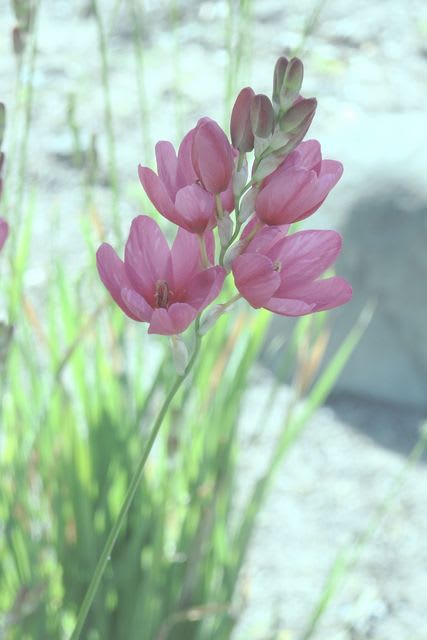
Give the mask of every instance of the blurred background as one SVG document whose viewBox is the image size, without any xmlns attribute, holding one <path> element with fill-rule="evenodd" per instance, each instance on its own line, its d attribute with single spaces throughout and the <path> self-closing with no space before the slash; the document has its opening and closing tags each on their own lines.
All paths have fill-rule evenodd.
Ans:
<svg viewBox="0 0 427 640">
<path fill-rule="evenodd" d="M 117 394 L 130 394 L 121 363 L 125 353 L 130 380 L 143 372 L 133 417 L 147 404 L 154 375 L 167 386 L 169 371 L 160 367 L 163 349 L 142 337 L 144 330 L 121 320 L 109 306 L 94 273 L 94 250 L 104 237 L 119 250 L 133 216 L 152 211 L 137 178 L 137 163 L 153 166 L 153 144 L 162 138 L 177 143 L 203 114 L 214 118 L 228 131 L 229 113 L 239 89 L 250 84 L 257 92 L 271 94 L 273 66 L 278 56 L 301 56 L 305 67 L 304 96 L 318 98 L 318 110 L 308 136 L 321 140 L 323 156 L 343 162 L 345 175 L 316 215 L 304 222 L 306 228 L 336 228 L 344 235 L 344 248 L 336 270 L 353 284 L 354 300 L 325 320 L 327 326 L 302 335 L 291 321 L 281 317 L 250 330 L 244 339 L 251 345 L 253 329 L 259 349 L 240 391 L 244 400 L 230 424 L 240 415 L 240 456 L 235 475 L 237 513 L 240 497 L 259 477 L 293 397 L 296 367 L 282 366 L 296 339 L 298 360 L 326 334 L 318 374 L 330 382 L 311 399 L 314 410 L 278 473 L 261 510 L 239 580 L 238 593 L 244 602 L 233 625 L 233 639 L 425 640 L 425 604 L 427 597 L 427 470 L 419 431 L 427 412 L 427 341 L 425 337 L 427 262 L 427 99 L 427 6 L 420 0 L 355 1 L 333 0 L 162 2 L 131 0 L 0 2 L 0 99 L 7 108 L 4 191 L 0 214 L 10 222 L 12 236 L 1 258 L 2 331 L 4 404 L 0 441 L 4 480 L 1 485 L 0 555 L 3 584 L 0 599 L 0 638 L 65 638 L 82 590 L 52 587 L 56 600 L 45 599 L 45 584 L 63 580 L 49 565 L 58 562 L 55 516 L 44 514 L 44 488 L 56 450 L 58 424 L 66 425 L 59 394 L 54 416 L 46 417 L 55 379 L 75 410 L 84 394 L 92 346 L 73 354 L 88 334 L 100 359 L 90 379 L 105 378 L 96 410 L 85 401 L 75 412 L 76 433 Z M 326 406 L 318 408 L 329 390 L 335 353 L 355 329 L 362 327 L 337 372 Z M 192 625 L 181 638 L 227 638 L 229 631 Z M 153 623 L 155 630 L 113 637 L 180 638 Z M 65 603 L 68 617 L 54 624 L 52 611 Z M 35 541 L 33 551 L 16 538 L 18 528 Z M 17 481 L 18 474 L 35 482 L 28 495 Z M 34 440 L 45 422 L 52 425 L 36 446 Z M 109 369 L 122 375 L 120 390 L 109 377 Z M 70 363 L 74 377 L 57 382 Z M 106 638 L 99 626 L 85 637 Z M 47 473 L 38 473 L 45 446 Z M 92 337 L 98 319 L 106 335 Z M 134 355 L 140 341 L 147 359 Z M 229 341 L 234 328 L 220 327 Z M 118 595 L 105 596 L 113 609 Z M 227 528 L 222 543 L 227 547 Z"/>
</svg>

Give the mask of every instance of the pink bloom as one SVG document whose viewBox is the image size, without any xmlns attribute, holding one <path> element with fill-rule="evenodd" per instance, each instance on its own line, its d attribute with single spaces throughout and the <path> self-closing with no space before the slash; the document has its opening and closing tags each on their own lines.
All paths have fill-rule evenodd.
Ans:
<svg viewBox="0 0 427 640">
<path fill-rule="evenodd" d="M 287 316 L 299 316 L 340 306 L 350 300 L 352 293 L 350 285 L 342 278 L 336 276 L 325 279 L 318 279 L 335 261 L 341 249 L 341 236 L 334 231 L 301 231 L 286 237 L 286 228 L 272 227 L 265 227 L 258 231 L 243 253 L 234 260 L 232 267 L 235 284 L 241 295 L 255 308 L 263 307 L 273 312 Z"/>
<path fill-rule="evenodd" d="M 7 222 L 2 218 L 0 218 L 0 250 L 2 249 L 5 243 L 8 236 L 9 231 L 9 227 Z"/>
<path fill-rule="evenodd" d="M 139 216 L 133 220 L 126 245 L 124 263 L 109 244 L 103 243 L 97 252 L 97 267 L 101 279 L 115 301 L 128 316 L 137 321 L 149 323 L 149 333 L 172 335 L 181 333 L 189 326 L 200 312 L 217 297 L 221 289 L 225 275 L 225 270 L 218 266 L 202 269 L 198 238 L 180 228 L 171 249 L 156 222 L 147 216 Z M 207 238 L 208 252 L 212 261 L 214 252 L 213 237 L 210 233 Z"/>
<path fill-rule="evenodd" d="M 273 173 L 263 180 L 256 201 L 256 210 L 258 217 L 267 225 L 279 225 L 299 221 L 313 214 L 321 205 L 332 188 L 336 185 L 342 174 L 343 168 L 341 163 L 333 160 L 322 160 L 320 144 L 315 140 L 309 140 L 300 144 Z"/>
<path fill-rule="evenodd" d="M 198 122 L 194 133 L 194 137 L 192 147 L 192 160 L 194 169 L 201 183 L 207 191 L 213 194 L 218 194 L 226 191 L 229 185 L 233 174 L 234 162 L 233 151 L 226 135 L 215 121 L 205 118 Z"/>
<path fill-rule="evenodd" d="M 172 144 L 166 141 L 158 142 L 156 146 L 157 174 L 148 167 L 138 166 L 138 172 L 141 183 L 149 198 L 157 210 L 165 217 L 172 222 L 192 233 L 200 234 L 216 225 L 214 196 L 201 185 L 192 161 L 192 150 L 196 129 L 204 123 L 213 121 L 206 118 L 200 120 L 196 128 L 187 133 L 180 146 L 177 155 Z M 234 207 L 231 178 L 226 190 L 221 197 L 223 208 L 228 211 L 232 211 Z"/>
</svg>

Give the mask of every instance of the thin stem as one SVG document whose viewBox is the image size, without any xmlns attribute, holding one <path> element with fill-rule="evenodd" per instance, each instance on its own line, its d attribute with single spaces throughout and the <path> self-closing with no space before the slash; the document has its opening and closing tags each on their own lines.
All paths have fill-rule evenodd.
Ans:
<svg viewBox="0 0 427 640">
<path fill-rule="evenodd" d="M 223 265 L 225 254 L 228 249 L 233 243 L 236 239 L 240 232 L 243 223 L 239 221 L 240 205 L 241 199 L 246 192 L 255 184 L 252 178 L 242 190 L 239 195 L 235 199 L 235 205 L 236 225 L 233 234 L 230 239 L 227 245 L 221 248 L 219 259 L 219 264 Z"/>
<path fill-rule="evenodd" d="M 192 356 L 183 375 L 178 375 L 165 400 L 156 419 L 127 491 L 118 516 L 110 532 L 98 562 L 79 612 L 76 624 L 70 640 L 79 640 L 83 627 L 109 560 L 116 541 L 144 473 L 145 465 L 170 405 L 177 392 L 192 369 L 200 348 L 201 337 L 198 333 L 200 318 L 198 317 L 195 323 L 195 343 Z"/>
<path fill-rule="evenodd" d="M 215 202 L 218 220 L 219 219 L 221 220 L 224 216 L 224 212 L 221 199 L 220 194 L 215 194 Z"/>
<path fill-rule="evenodd" d="M 148 96 L 146 88 L 145 73 L 144 35 L 142 29 L 144 8 L 143 3 L 138 2 L 138 0 L 130 0 L 130 6 L 132 14 L 133 30 L 133 39 L 135 58 L 137 69 L 136 77 L 139 108 L 142 134 L 143 138 L 143 146 L 145 159 L 150 158 L 151 142 L 149 114 Z"/>
<path fill-rule="evenodd" d="M 92 0 L 92 7 L 97 27 L 98 39 L 101 61 L 101 76 L 104 99 L 104 114 L 108 148 L 109 162 L 109 169 L 111 182 L 113 223 L 116 236 L 119 240 L 121 236 L 119 217 L 119 187 L 115 146 L 115 141 L 110 91 L 110 86 L 107 47 L 106 35 L 98 7 L 97 0 Z"/>
<path fill-rule="evenodd" d="M 237 172 L 239 172 L 242 168 L 245 157 L 245 153 L 244 152 L 240 152 L 238 158 L 237 168 Z"/>
<path fill-rule="evenodd" d="M 199 241 L 202 260 L 203 266 L 206 268 L 210 267 L 210 261 L 207 252 L 206 244 L 204 234 L 198 234 L 198 237 Z"/>
<path fill-rule="evenodd" d="M 226 302 L 221 305 L 222 306 L 224 310 L 228 308 L 242 297 L 240 293 L 236 293 L 235 295 Z"/>
</svg>

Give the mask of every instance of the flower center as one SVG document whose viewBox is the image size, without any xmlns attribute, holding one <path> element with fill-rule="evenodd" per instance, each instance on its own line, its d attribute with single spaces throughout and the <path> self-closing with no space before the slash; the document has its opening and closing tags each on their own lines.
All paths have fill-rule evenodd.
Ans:
<svg viewBox="0 0 427 640">
<path fill-rule="evenodd" d="M 169 288 L 168 283 L 164 280 L 158 280 L 156 283 L 155 299 L 156 307 L 159 308 L 167 308 L 169 301 Z"/>
<path fill-rule="evenodd" d="M 273 270 L 279 273 L 281 272 L 282 266 L 281 262 L 278 260 L 276 260 L 273 264 Z"/>
</svg>

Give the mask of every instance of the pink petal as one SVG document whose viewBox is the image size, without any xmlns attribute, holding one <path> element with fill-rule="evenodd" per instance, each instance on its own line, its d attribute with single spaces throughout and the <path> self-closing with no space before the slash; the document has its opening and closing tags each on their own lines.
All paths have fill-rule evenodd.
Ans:
<svg viewBox="0 0 427 640">
<path fill-rule="evenodd" d="M 175 150 L 172 144 L 167 141 L 161 141 L 156 144 L 155 149 L 158 173 L 159 177 L 166 189 L 172 202 L 174 201 L 176 193 L 178 189 L 177 182 L 177 171 L 178 163 Z"/>
<path fill-rule="evenodd" d="M 226 190 L 220 194 L 222 206 L 224 210 L 230 213 L 234 210 L 235 206 L 235 202 L 234 197 L 232 180 L 230 180 L 229 184 Z"/>
<path fill-rule="evenodd" d="M 294 212 L 296 215 L 294 222 L 300 221 L 307 218 L 320 208 L 330 191 L 338 182 L 343 172 L 343 167 L 341 163 L 331 160 L 323 160 L 321 166 L 319 176 L 315 186 L 307 192 L 304 192 L 303 196 L 305 199 L 304 203 L 294 201 Z"/>
<path fill-rule="evenodd" d="M 208 257 L 211 264 L 215 264 L 215 240 L 213 232 L 211 230 L 207 230 L 203 235 L 205 242 Z"/>
<path fill-rule="evenodd" d="M 215 203 L 213 195 L 205 191 L 202 187 L 197 184 L 192 184 L 179 190 L 176 195 L 175 207 L 182 221 L 182 226 L 192 233 L 200 234 L 204 232 L 210 223 L 215 212 Z"/>
<path fill-rule="evenodd" d="M 139 179 L 147 195 L 156 209 L 165 217 L 172 222 L 179 225 L 180 223 L 180 217 L 175 208 L 174 204 L 169 195 L 168 191 L 160 178 L 149 168 L 139 165 L 138 170 Z"/>
<path fill-rule="evenodd" d="M 172 267 L 173 277 L 171 286 L 175 295 L 179 297 L 182 290 L 187 286 L 189 282 L 200 269 L 201 265 L 200 246 L 198 237 L 181 228 L 178 231 L 172 246 L 171 253 Z"/>
<path fill-rule="evenodd" d="M 97 251 L 96 256 L 97 267 L 100 278 L 114 300 L 123 311 L 131 318 L 135 320 L 140 319 L 130 309 L 125 303 L 122 298 L 121 293 L 124 288 L 131 288 L 132 286 L 126 273 L 124 264 L 110 245 L 104 242 Z"/>
<path fill-rule="evenodd" d="M 295 233 L 278 242 L 267 254 L 272 262 L 278 261 L 282 264 L 280 273 L 282 281 L 276 295 L 282 297 L 294 297 L 287 293 L 302 283 L 314 280 L 334 263 L 341 249 L 342 241 L 340 234 L 334 231 L 314 230 L 308 230 Z"/>
<path fill-rule="evenodd" d="M 175 335 L 183 332 L 191 324 L 198 314 L 198 311 L 186 303 L 173 303 L 168 309 L 160 308 L 154 310 L 148 331 L 149 334 L 171 335 Z"/>
<path fill-rule="evenodd" d="M 204 270 L 198 273 L 191 281 L 188 286 L 185 297 L 185 301 L 200 312 L 218 296 L 222 288 L 226 272 L 222 267 L 216 266 Z"/>
<path fill-rule="evenodd" d="M 323 160 L 321 164 L 319 175 L 320 178 L 327 175 L 330 176 L 329 181 L 330 186 L 329 190 L 337 184 L 343 173 L 343 166 L 341 162 L 333 160 Z"/>
<path fill-rule="evenodd" d="M 147 216 L 138 216 L 132 222 L 128 240 L 125 249 L 125 264 L 126 272 L 135 289 L 143 296 L 150 305 L 154 306 L 155 285 L 158 280 L 170 281 L 172 275 L 170 251 L 166 240 L 157 223 L 151 218 Z"/>
<path fill-rule="evenodd" d="M 295 298 L 304 302 L 309 305 L 313 305 L 313 311 L 320 311 L 330 309 L 344 304 L 350 300 L 352 296 L 352 289 L 349 283 L 343 278 L 336 276 L 329 278 L 305 283 L 288 292 L 289 297 Z"/>
<path fill-rule="evenodd" d="M 9 226 L 7 222 L 2 218 L 0 218 L 0 250 L 2 249 L 5 243 L 8 236 L 9 230 Z"/>
<path fill-rule="evenodd" d="M 178 169 L 177 180 L 178 188 L 181 188 L 187 185 L 195 183 L 197 180 L 197 176 L 193 167 L 191 155 L 195 129 L 194 127 L 186 134 L 181 143 L 178 152 Z"/>
<path fill-rule="evenodd" d="M 198 177 L 206 190 L 214 194 L 218 194 L 226 190 L 230 182 L 232 175 L 234 166 L 232 148 L 225 134 L 216 122 L 212 120 L 206 120 L 198 123 L 194 136 L 192 148 L 192 160 L 194 169 Z"/>
<path fill-rule="evenodd" d="M 308 172 L 304 170 L 293 169 L 286 172 L 286 175 L 278 175 L 264 187 L 260 191 L 256 199 L 256 212 L 258 216 L 265 224 L 272 225 L 279 225 L 291 223 L 294 219 L 292 204 L 293 200 L 309 181 L 315 180 L 316 176 L 315 172 Z"/>
<path fill-rule="evenodd" d="M 280 284 L 280 275 L 274 270 L 273 263 L 266 257 L 260 254 L 246 253 L 237 257 L 232 266 L 235 284 L 242 296 L 255 308 L 261 307 L 266 305 L 277 289 Z"/>
<path fill-rule="evenodd" d="M 314 304 L 311 305 L 299 300 L 273 297 L 265 306 L 265 308 L 273 312 L 281 315 L 294 317 L 308 314 L 314 311 Z"/>
<path fill-rule="evenodd" d="M 125 305 L 139 321 L 144 322 L 149 322 L 151 318 L 153 313 L 153 309 L 146 301 L 142 296 L 132 289 L 125 288 L 121 290 L 121 296 L 123 301 Z"/>
<path fill-rule="evenodd" d="M 302 168 L 308 171 L 313 169 L 318 175 L 320 171 L 322 161 L 321 148 L 320 143 L 316 140 L 308 140 L 299 144 L 296 148 L 285 160 L 282 166 L 285 168 L 293 166 L 297 168 Z"/>
<path fill-rule="evenodd" d="M 266 254 L 276 242 L 285 237 L 289 228 L 289 225 L 271 226 L 266 225 L 257 231 L 255 235 L 249 243 L 244 252 L 259 253 Z M 244 230 L 240 238 L 244 240 L 256 225 L 260 223 L 259 219 L 255 216 L 249 223 Z"/>
</svg>

